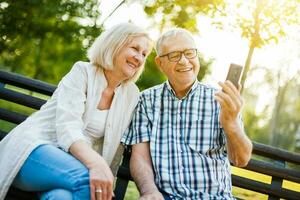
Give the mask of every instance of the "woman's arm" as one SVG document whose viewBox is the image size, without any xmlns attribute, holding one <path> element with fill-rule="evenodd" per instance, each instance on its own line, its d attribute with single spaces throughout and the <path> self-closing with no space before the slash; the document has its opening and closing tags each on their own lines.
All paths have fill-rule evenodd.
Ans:
<svg viewBox="0 0 300 200">
<path fill-rule="evenodd" d="M 56 98 L 56 121 L 55 121 L 58 144 L 64 151 L 68 152 L 71 144 L 78 140 L 86 140 L 84 141 L 89 142 L 83 134 L 84 123 L 82 119 L 85 111 L 85 107 L 86 99 L 88 77 L 86 69 L 86 63 L 82 62 L 76 62 L 70 71 L 60 82 L 57 89 L 54 94 L 54 98 Z"/>
<path fill-rule="evenodd" d="M 111 200 L 113 195 L 113 185 L 114 177 L 108 165 L 105 160 L 84 141 L 83 140 L 79 140 L 75 142 L 70 146 L 70 153 L 79 160 L 89 169 L 90 181 L 90 189 L 91 199 L 93 200 L 97 199 L 106 200 Z M 101 189 L 102 193 L 96 193 L 96 189 Z M 96 196 L 96 195 L 100 194 L 98 195 L 102 197 L 101 198 Z"/>
<path fill-rule="evenodd" d="M 86 67 L 84 62 L 76 62 L 70 72 L 61 80 L 61 81 L 56 92 L 57 103 L 56 114 L 56 130 L 58 142 L 58 145 L 67 152 L 69 152 L 86 166 L 89 169 L 91 200 L 100 199 L 105 200 L 111 198 L 113 194 L 112 188 L 114 178 L 110 169 L 105 160 L 95 151 L 90 147 L 88 139 L 83 134 L 84 123 L 82 119 L 85 109 L 88 78 Z M 95 189 L 101 189 L 102 193 L 96 193 Z"/>
</svg>

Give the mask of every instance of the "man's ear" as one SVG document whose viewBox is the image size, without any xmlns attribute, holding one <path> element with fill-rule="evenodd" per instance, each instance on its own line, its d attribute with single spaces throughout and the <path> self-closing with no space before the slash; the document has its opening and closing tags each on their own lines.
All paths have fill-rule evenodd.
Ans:
<svg viewBox="0 0 300 200">
<path fill-rule="evenodd" d="M 155 62 L 158 68 L 161 70 L 161 61 L 159 56 L 156 56 L 155 58 Z"/>
</svg>

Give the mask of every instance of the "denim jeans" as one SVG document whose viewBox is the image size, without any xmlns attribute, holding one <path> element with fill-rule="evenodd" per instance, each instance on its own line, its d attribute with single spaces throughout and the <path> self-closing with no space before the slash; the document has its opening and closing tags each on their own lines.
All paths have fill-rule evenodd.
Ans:
<svg viewBox="0 0 300 200">
<path fill-rule="evenodd" d="M 18 173 L 13 183 L 14 186 L 22 190 L 29 191 L 35 191 L 39 193 L 40 199 L 45 200 L 83 200 L 90 200 L 89 171 L 80 161 L 78 161 L 75 157 L 52 145 L 41 145 L 34 150 L 29 156 Z"/>
</svg>

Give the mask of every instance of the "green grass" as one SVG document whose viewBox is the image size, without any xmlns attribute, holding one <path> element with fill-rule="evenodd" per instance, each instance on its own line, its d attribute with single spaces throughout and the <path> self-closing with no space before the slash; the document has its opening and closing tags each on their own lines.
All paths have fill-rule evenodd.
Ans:
<svg viewBox="0 0 300 200">
<path fill-rule="evenodd" d="M 138 191 L 135 184 L 133 183 L 135 182 L 130 181 L 127 189 L 126 194 L 124 199 L 127 200 L 134 200 L 138 199 L 139 195 Z"/>
</svg>

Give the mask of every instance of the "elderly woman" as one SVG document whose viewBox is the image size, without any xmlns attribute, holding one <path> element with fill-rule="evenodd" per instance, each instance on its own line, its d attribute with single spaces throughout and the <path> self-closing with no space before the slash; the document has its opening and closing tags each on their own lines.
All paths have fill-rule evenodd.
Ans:
<svg viewBox="0 0 300 200">
<path fill-rule="evenodd" d="M 128 126 L 133 111 L 138 101 L 139 91 L 134 83 L 143 71 L 145 60 L 151 49 L 151 40 L 146 32 L 133 24 L 127 23 L 117 25 L 101 34 L 96 40 L 88 51 L 89 62 L 77 62 L 66 76 L 62 79 L 53 95 L 41 109 L 29 117 L 25 121 L 10 132 L 0 143 L 0 200 L 4 198 L 11 184 L 21 190 L 38 192 L 40 199 L 55 199 L 64 200 L 73 199 L 77 200 L 98 199 L 104 200 L 113 198 L 113 186 L 114 174 L 122 153 L 122 149 L 118 148 L 122 134 Z"/>
</svg>

